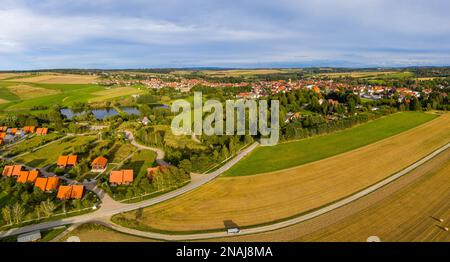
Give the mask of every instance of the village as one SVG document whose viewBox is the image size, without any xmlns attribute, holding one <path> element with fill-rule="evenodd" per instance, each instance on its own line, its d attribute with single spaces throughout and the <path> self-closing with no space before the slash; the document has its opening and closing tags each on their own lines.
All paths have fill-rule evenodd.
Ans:
<svg viewBox="0 0 450 262">
<path fill-rule="evenodd" d="M 4 109 L 0 122 L 0 198 L 2 216 L 0 226 L 3 230 L 88 214 L 95 214 L 104 207 L 112 211 L 114 206 L 129 205 L 150 201 L 164 195 L 189 189 L 192 184 L 198 185 L 197 181 L 208 181 L 209 177 L 219 175 L 234 164 L 233 158 L 243 158 L 259 144 L 261 134 L 249 135 L 211 136 L 194 134 L 177 136 L 171 132 L 170 124 L 175 115 L 169 106 L 179 98 L 194 104 L 195 92 L 202 92 L 205 98 L 219 100 L 223 106 L 228 99 L 258 100 L 278 100 L 280 104 L 280 144 L 291 143 L 305 139 L 332 135 L 337 131 L 350 131 L 355 127 L 380 120 L 406 116 L 408 111 L 427 115 L 437 110 L 448 110 L 448 85 L 444 80 L 421 82 L 406 87 L 400 82 L 392 81 L 366 82 L 362 80 L 316 76 L 295 78 L 295 76 L 280 74 L 268 80 L 261 76 L 250 79 L 232 79 L 192 77 L 166 76 L 146 78 L 138 74 L 124 73 L 126 77 L 108 73 L 94 83 L 82 84 L 65 96 L 71 99 L 77 98 L 85 88 L 93 88 L 102 94 L 102 101 L 93 93 L 91 98 L 68 103 L 63 99 L 53 106 L 39 104 L 43 100 L 36 100 L 33 110 L 13 112 Z M 12 106 L 34 102 L 33 97 L 11 103 Z M 49 87 L 63 90 L 64 85 L 56 84 Z M 120 220 L 123 224 L 135 223 L 128 220 Z M 240 176 L 241 172 L 230 171 L 233 175 Z M 69 76 L 56 74 L 63 80 Z M 230 230 L 240 232 L 236 226 Z M 37 84 L 35 88 L 45 89 Z M 89 79 L 97 76 L 90 74 Z"/>
</svg>

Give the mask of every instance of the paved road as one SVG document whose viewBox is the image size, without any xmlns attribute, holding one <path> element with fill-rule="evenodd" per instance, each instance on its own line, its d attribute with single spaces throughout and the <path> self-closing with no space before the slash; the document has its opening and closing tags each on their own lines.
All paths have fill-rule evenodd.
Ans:
<svg viewBox="0 0 450 262">
<path fill-rule="evenodd" d="M 192 190 L 210 181 L 227 170 L 255 148 L 259 144 L 255 143 L 243 151 L 237 156 L 225 165 L 212 173 L 198 177 L 185 187 L 176 190 L 156 198 L 133 204 L 119 204 L 119 206 L 109 208 L 101 209 L 97 212 L 81 216 L 69 218 L 57 221 L 23 227 L 4 232 L 0 232 L 0 237 L 23 233 L 40 229 L 45 229 L 58 226 L 76 223 L 81 223 L 97 221 L 120 232 L 149 238 L 173 241 L 206 239 L 211 238 L 218 238 L 230 236 L 226 231 L 206 233 L 192 234 L 175 235 L 141 231 L 120 226 L 109 221 L 108 218 L 112 215 L 152 205 L 164 201 Z M 348 204 L 369 194 L 381 188 L 395 180 L 407 174 L 449 148 L 450 148 L 450 142 L 417 162 L 381 181 L 353 195 L 327 206 L 298 217 L 269 225 L 245 229 L 242 229 L 239 235 L 243 235 L 259 233 L 275 230 L 293 225 L 319 216 Z"/>
<path fill-rule="evenodd" d="M 29 232 L 37 230 L 42 230 L 59 226 L 78 223 L 85 223 L 91 221 L 103 220 L 120 213 L 137 209 L 149 206 L 168 200 L 193 190 L 207 183 L 221 174 L 230 168 L 257 147 L 260 144 L 256 142 L 255 143 L 241 151 L 237 156 L 212 173 L 201 175 L 194 175 L 193 178 L 189 184 L 181 188 L 151 199 L 131 204 L 122 203 L 112 200 L 109 196 L 94 185 L 92 185 L 90 189 L 96 193 L 101 195 L 102 201 L 101 207 L 95 212 L 83 215 L 71 217 L 54 221 L 31 225 L 0 232 L 0 238 Z"/>
</svg>

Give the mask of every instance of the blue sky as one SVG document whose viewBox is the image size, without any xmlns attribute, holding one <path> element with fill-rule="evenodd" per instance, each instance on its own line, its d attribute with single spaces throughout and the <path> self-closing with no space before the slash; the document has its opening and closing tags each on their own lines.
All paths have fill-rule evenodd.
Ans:
<svg viewBox="0 0 450 262">
<path fill-rule="evenodd" d="M 149 1 L 129 0 L 125 1 L 103 0 L 43 0 L 39 1 L 13 0 L 0 0 L 0 70 L 58 68 L 142 68 L 165 67 L 296 67 L 319 66 L 380 67 L 424 65 L 450 65 L 450 1 L 444 0 L 317 0 L 313 1 L 299 0 L 231 0 L 225 1 L 203 0 L 177 0 Z"/>
</svg>

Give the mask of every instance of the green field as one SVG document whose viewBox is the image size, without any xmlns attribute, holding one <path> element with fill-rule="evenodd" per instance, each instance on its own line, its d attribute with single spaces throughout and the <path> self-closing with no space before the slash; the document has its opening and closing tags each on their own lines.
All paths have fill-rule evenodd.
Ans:
<svg viewBox="0 0 450 262">
<path fill-rule="evenodd" d="M 70 106 L 76 102 L 99 102 L 111 100 L 118 98 L 128 97 L 134 94 L 138 94 L 144 91 L 134 87 L 119 87 L 108 89 L 102 86 L 94 84 L 55 84 L 33 83 L 27 83 L 0 81 L 0 99 L 7 101 L 0 104 L 0 111 L 12 111 L 16 112 L 21 111 L 26 111 L 35 106 L 50 106 L 56 104 L 63 106 Z M 16 86 L 18 85 L 22 85 L 41 90 L 38 96 L 27 99 L 22 99 L 10 90 L 11 86 Z M 48 94 L 45 93 L 44 90 L 48 90 Z"/>
<path fill-rule="evenodd" d="M 120 143 L 118 142 L 113 145 L 109 154 L 110 162 L 110 163 L 114 163 L 118 164 L 135 151 L 136 151 L 136 148 L 132 145 L 128 143 Z"/>
<path fill-rule="evenodd" d="M 35 136 L 28 138 L 23 141 L 21 141 L 8 148 L 6 148 L 4 153 L 8 155 L 9 156 L 15 156 L 20 154 L 23 153 L 29 152 L 38 147 L 57 139 L 61 138 L 64 135 L 57 133 L 50 133 L 50 134 L 43 136 Z"/>
<path fill-rule="evenodd" d="M 96 139 L 95 136 L 77 136 L 75 137 L 69 137 L 35 151 L 29 154 L 24 155 L 16 159 L 17 162 L 25 164 L 29 166 L 42 168 L 43 167 L 56 163 L 58 156 L 65 154 L 74 148 L 74 147 L 90 143 Z"/>
<path fill-rule="evenodd" d="M 128 163 L 125 164 L 120 168 L 125 169 L 133 169 L 135 176 L 135 184 L 138 184 L 141 178 L 145 176 L 147 173 L 147 168 L 152 167 L 154 162 L 156 158 L 156 154 L 152 151 L 146 150 L 141 150 L 137 152 L 131 157 L 131 158 Z"/>
<path fill-rule="evenodd" d="M 253 152 L 230 169 L 223 175 L 227 176 L 244 176 L 284 169 L 304 164 L 315 161 L 358 148 L 363 146 L 402 132 L 424 123 L 433 119 L 438 116 L 435 115 L 417 112 L 402 112 L 388 116 L 357 126 L 353 128 L 322 136 L 319 136 L 298 141 L 280 144 L 272 147 L 259 147 Z"/>
</svg>

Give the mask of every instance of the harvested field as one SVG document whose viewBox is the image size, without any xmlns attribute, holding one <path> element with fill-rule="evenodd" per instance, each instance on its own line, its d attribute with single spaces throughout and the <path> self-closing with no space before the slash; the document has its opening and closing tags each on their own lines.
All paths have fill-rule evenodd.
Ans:
<svg viewBox="0 0 450 262">
<path fill-rule="evenodd" d="M 383 241 L 430 241 L 435 242 L 450 241 L 450 234 L 444 231 L 442 227 L 450 227 L 450 192 L 449 188 L 450 182 L 450 155 L 448 151 L 445 164 L 430 169 L 425 176 L 409 186 L 371 207 L 355 215 L 349 217 L 331 226 L 295 240 L 300 241 L 365 241 L 368 236 L 376 235 Z M 438 221 L 439 217 L 445 219 L 442 223 Z M 419 172 L 415 170 L 411 173 Z"/>
<path fill-rule="evenodd" d="M 443 173 L 449 174 L 450 148 L 436 157 L 412 171 L 407 175 L 374 192 L 347 205 L 310 220 L 288 227 L 273 231 L 256 234 L 216 239 L 211 239 L 210 241 L 336 241 L 352 241 L 365 242 L 368 236 L 373 235 L 380 237 L 382 241 L 450 241 L 448 234 L 437 226 L 443 226 L 431 216 L 447 218 L 443 225 L 450 226 L 448 222 L 450 218 L 450 207 L 447 202 L 441 203 L 450 197 L 448 189 L 449 176 L 444 176 Z"/>
<path fill-rule="evenodd" d="M 89 75 L 61 74 L 42 74 L 42 75 L 24 78 L 10 79 L 8 81 L 22 82 L 27 83 L 38 83 L 59 84 L 89 84 L 96 81 L 98 77 Z"/>
<path fill-rule="evenodd" d="M 450 142 L 450 114 L 447 113 L 427 123 L 405 132 L 358 149 L 325 159 L 293 168 L 260 175 L 240 177 L 221 177 L 194 191 L 155 206 L 144 209 L 143 219 L 139 226 L 140 229 L 168 231 L 200 231 L 224 228 L 224 223 L 232 222 L 241 227 L 268 223 L 298 215 L 323 206 L 361 190 L 385 178 L 417 161 L 438 148 Z M 135 216 L 134 211 L 121 216 L 134 220 Z"/>
</svg>

